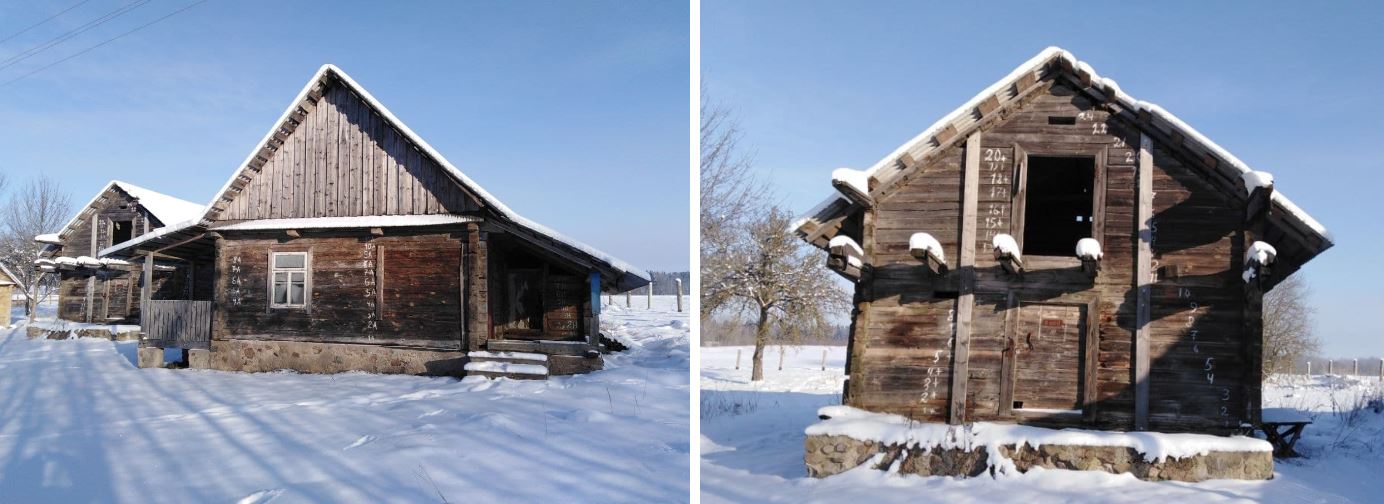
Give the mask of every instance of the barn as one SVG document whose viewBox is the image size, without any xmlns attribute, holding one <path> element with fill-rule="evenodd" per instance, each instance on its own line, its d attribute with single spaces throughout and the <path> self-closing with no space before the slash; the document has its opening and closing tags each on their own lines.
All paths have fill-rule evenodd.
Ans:
<svg viewBox="0 0 1384 504">
<path fill-rule="evenodd" d="M 1331 234 L 1274 187 L 1270 174 L 1258 172 L 1159 106 L 1134 99 L 1064 49 L 1048 48 L 865 170 L 837 169 L 831 177 L 836 192 L 793 224 L 796 235 L 827 252 L 827 266 L 855 284 L 844 405 L 931 423 L 995 422 L 1049 427 L 1229 435 L 1260 423 L 1262 349 L 1261 298 L 1273 286 L 1332 245 Z"/>
<path fill-rule="evenodd" d="M 98 324 L 137 324 L 140 316 L 138 297 L 141 266 L 116 259 L 98 259 L 100 250 L 160 228 L 192 218 L 201 213 L 202 206 L 122 181 L 110 181 L 57 232 L 36 236 L 34 240 L 44 245 L 34 267 L 59 275 L 58 318 L 70 322 Z M 184 263 L 159 261 L 156 266 L 154 290 L 164 296 L 193 287 L 190 268 Z"/>
<path fill-rule="evenodd" d="M 648 284 L 648 273 L 518 215 L 458 170 L 342 70 L 326 64 L 313 76 L 207 206 L 196 217 L 100 250 L 100 257 L 150 264 L 165 261 L 208 266 L 194 269 L 195 288 L 174 297 L 143 292 L 150 314 L 145 319 L 141 358 L 156 366 L 163 347 L 188 348 L 188 365 L 225 370 L 333 372 L 356 370 L 390 373 L 503 376 L 535 378 L 600 369 L 599 291 L 622 291 Z"/>
</svg>

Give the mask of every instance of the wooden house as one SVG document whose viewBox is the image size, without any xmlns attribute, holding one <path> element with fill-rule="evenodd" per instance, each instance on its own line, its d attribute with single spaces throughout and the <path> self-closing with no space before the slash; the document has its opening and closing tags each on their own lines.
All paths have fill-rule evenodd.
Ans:
<svg viewBox="0 0 1384 504">
<path fill-rule="evenodd" d="M 856 283 L 844 401 L 849 406 L 934 422 L 1008 421 L 1050 426 L 1225 433 L 1259 423 L 1262 364 L 1261 298 L 1267 290 L 1333 244 L 1329 232 L 1274 188 L 1269 174 L 1257 172 L 1162 108 L 1135 99 L 1064 50 L 1050 47 L 866 170 L 841 169 L 832 175 L 836 193 L 795 223 L 797 235 L 828 252 L 828 266 Z"/>
<path fill-rule="evenodd" d="M 191 366 L 250 371 L 292 369 L 312 372 L 365 371 L 426 374 L 472 373 L 536 378 L 600 368 L 599 290 L 626 290 L 647 284 L 649 274 L 520 216 L 463 174 L 339 68 L 326 64 L 310 80 L 197 218 L 143 235 L 100 252 L 102 257 L 142 261 L 175 260 L 212 267 L 197 270 L 194 283 L 212 287 L 179 299 L 145 299 L 151 312 L 144 325 L 146 347 L 191 347 Z"/>
<path fill-rule="evenodd" d="M 15 290 L 19 285 L 19 278 L 14 275 L 9 269 L 0 263 L 0 326 L 8 326 L 12 321 L 12 302 Z"/>
<path fill-rule="evenodd" d="M 141 266 L 116 259 L 98 259 L 100 250 L 163 227 L 193 218 L 201 213 L 203 206 L 124 182 L 111 180 L 57 232 L 36 237 L 36 241 L 45 245 L 35 266 L 59 276 L 58 318 L 69 321 L 91 323 L 138 323 L 140 312 L 138 298 Z M 154 290 L 162 296 L 175 296 L 180 291 L 195 287 L 190 280 L 191 270 L 185 264 L 159 261 Z"/>
</svg>

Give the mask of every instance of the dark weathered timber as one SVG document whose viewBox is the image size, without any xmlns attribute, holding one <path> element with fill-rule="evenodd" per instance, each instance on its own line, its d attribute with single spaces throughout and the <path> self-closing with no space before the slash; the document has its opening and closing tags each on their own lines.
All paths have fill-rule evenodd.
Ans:
<svg viewBox="0 0 1384 504">
<path fill-rule="evenodd" d="M 174 300 L 151 300 L 146 303 L 147 311 L 141 325 L 144 333 L 144 340 L 141 344 L 145 346 L 172 347 L 187 349 L 210 349 L 212 318 L 212 301 Z"/>
<path fill-rule="evenodd" d="M 1011 420 L 1058 426 L 1179 431 L 1227 432 L 1253 416 L 1256 349 L 1243 336 L 1251 303 L 1239 278 L 1248 222 L 1243 187 L 1234 194 L 1218 180 L 1207 180 L 1204 156 L 1188 157 L 1175 147 L 1160 144 L 1165 132 L 1147 133 L 1132 115 L 1116 109 L 1104 98 L 1043 73 L 1021 99 L 1008 89 L 999 108 L 982 114 L 976 157 L 963 146 L 975 133 L 945 139 L 925 156 L 910 155 L 897 174 L 884 173 L 870 208 L 854 204 L 844 217 L 821 223 L 810 238 L 824 249 L 831 234 L 844 233 L 859 241 L 871 266 L 856 283 L 848 361 L 846 404 L 931 421 Z M 1106 255 L 1095 265 L 1073 256 L 1022 256 L 1023 275 L 1007 273 L 1001 258 L 977 253 L 970 268 L 959 263 L 968 248 L 988 247 L 995 234 L 1007 233 L 1022 243 L 1029 155 L 1090 157 L 1095 163 L 1091 237 L 1100 241 Z M 1066 326 L 1079 327 L 1081 336 L 1059 373 L 1021 372 L 1022 307 L 1050 305 L 1081 310 Z M 957 266 L 936 273 L 910 255 L 908 238 L 919 231 L 934 235 Z M 973 217 L 968 217 L 968 162 L 978 160 Z M 1040 405 L 1040 413 L 1013 411 L 1016 399 Z M 1269 228 L 1261 239 L 1271 242 L 1282 234 Z M 963 325 L 970 326 L 961 356 Z M 1051 116 L 1076 118 L 1071 122 L 1047 120 Z M 962 301 L 972 298 L 969 317 Z"/>
</svg>

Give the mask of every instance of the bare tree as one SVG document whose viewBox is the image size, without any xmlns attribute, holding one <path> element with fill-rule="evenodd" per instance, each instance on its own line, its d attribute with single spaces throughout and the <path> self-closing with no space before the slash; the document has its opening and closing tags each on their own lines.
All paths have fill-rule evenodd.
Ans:
<svg viewBox="0 0 1384 504">
<path fill-rule="evenodd" d="M 1309 305 L 1310 289 L 1299 274 L 1283 280 L 1264 296 L 1263 305 L 1264 363 L 1263 370 L 1266 374 L 1288 372 L 1299 359 L 1309 357 L 1318 352 L 1320 344 L 1313 332 L 1313 322 L 1314 308 Z"/>
<path fill-rule="evenodd" d="M 8 198 L 3 211 L 4 222 L 0 232 L 0 260 L 17 276 L 16 280 L 25 295 L 25 312 L 27 317 L 33 318 L 36 306 L 55 291 L 57 284 L 55 276 L 41 271 L 35 267 L 34 260 L 38 259 L 44 245 L 34 242 L 36 235 L 55 232 L 71 217 L 71 197 L 56 180 L 43 176 L 38 176 L 31 179 Z"/>
<path fill-rule="evenodd" d="M 747 218 L 758 213 L 768 196 L 768 189 L 751 176 L 751 159 L 741 145 L 742 134 L 729 109 L 715 102 L 703 92 L 700 132 L 700 252 L 702 259 L 700 313 L 704 319 L 725 305 L 729 298 L 729 287 L 734 266 L 726 262 L 730 251 L 739 238 Z"/>
<path fill-rule="evenodd" d="M 726 289 L 728 307 L 756 317 L 755 344 L 751 381 L 763 379 L 763 356 L 772 336 L 782 342 L 799 341 L 805 337 L 826 337 L 835 329 L 827 318 L 833 311 L 843 311 L 849 307 L 849 297 L 833 280 L 820 254 L 806 246 L 789 231 L 790 215 L 781 208 L 771 207 L 747 225 L 746 231 L 731 249 L 728 259 L 733 266 Z"/>
</svg>

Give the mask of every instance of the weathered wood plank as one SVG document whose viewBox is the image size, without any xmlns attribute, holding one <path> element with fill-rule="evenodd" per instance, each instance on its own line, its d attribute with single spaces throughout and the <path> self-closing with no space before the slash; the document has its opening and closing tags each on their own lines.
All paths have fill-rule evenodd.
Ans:
<svg viewBox="0 0 1384 504">
<path fill-rule="evenodd" d="M 949 423 L 958 424 L 966 421 L 965 415 L 969 364 L 969 354 L 974 298 L 976 226 L 981 155 L 981 133 L 977 132 L 966 139 L 965 147 L 964 192 L 960 228 L 960 245 L 958 265 L 961 280 L 956 313 L 956 333 L 953 354 L 953 376 L 950 396 Z"/>
<path fill-rule="evenodd" d="M 1135 285 L 1137 302 L 1135 343 L 1134 348 L 1135 430 L 1145 430 L 1149 427 L 1150 361 L 1150 337 L 1149 330 L 1152 281 L 1152 260 L 1151 253 L 1153 237 L 1151 227 L 1153 216 L 1153 169 L 1152 140 L 1146 135 L 1141 135 L 1137 177 L 1138 203 L 1136 222 L 1138 234 Z"/>
</svg>

